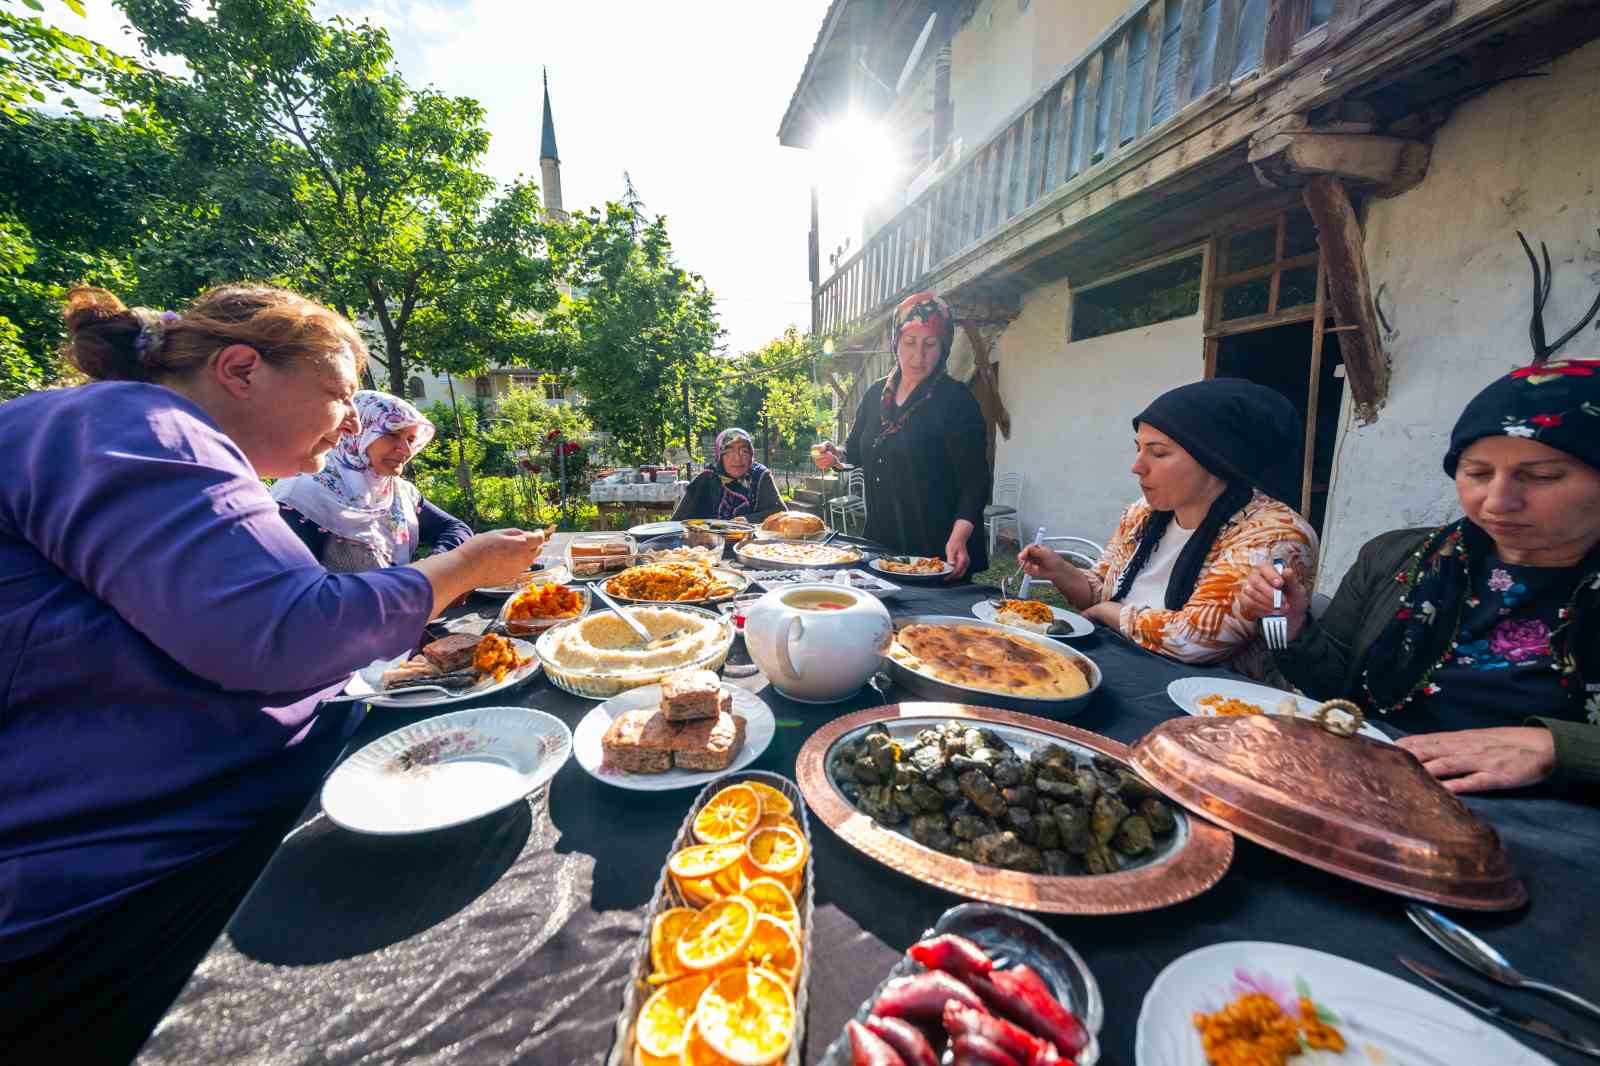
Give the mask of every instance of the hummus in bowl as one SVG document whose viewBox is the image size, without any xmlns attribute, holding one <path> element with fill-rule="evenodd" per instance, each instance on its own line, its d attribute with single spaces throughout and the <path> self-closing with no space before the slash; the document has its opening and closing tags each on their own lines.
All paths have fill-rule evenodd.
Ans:
<svg viewBox="0 0 1600 1066">
<path fill-rule="evenodd" d="M 726 658 L 734 633 L 731 621 L 717 614 L 689 606 L 629 607 L 630 615 L 658 640 L 677 633 L 676 637 L 653 648 L 641 647 L 639 638 L 625 622 L 610 611 L 594 613 L 545 631 L 534 647 L 552 682 L 567 691 L 588 698 L 607 699 L 627 690 L 658 682 L 666 673 L 689 668 L 718 669 Z"/>
</svg>

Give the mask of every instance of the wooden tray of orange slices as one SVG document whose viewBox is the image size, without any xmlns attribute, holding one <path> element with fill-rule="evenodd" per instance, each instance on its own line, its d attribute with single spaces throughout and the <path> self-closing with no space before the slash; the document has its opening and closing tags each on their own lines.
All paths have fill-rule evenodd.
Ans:
<svg viewBox="0 0 1600 1066">
<path fill-rule="evenodd" d="M 758 770 L 731 773 L 707 785 L 691 806 L 658 881 L 624 997 L 607 1066 L 799 1066 L 807 1002 L 813 908 L 813 883 L 809 823 L 799 787 L 785 777 Z"/>
</svg>

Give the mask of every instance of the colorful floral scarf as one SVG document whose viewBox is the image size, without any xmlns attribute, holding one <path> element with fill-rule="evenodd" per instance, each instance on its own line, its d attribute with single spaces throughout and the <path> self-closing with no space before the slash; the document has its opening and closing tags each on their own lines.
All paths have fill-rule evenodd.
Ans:
<svg viewBox="0 0 1600 1066">
<path fill-rule="evenodd" d="M 935 333 L 941 339 L 941 353 L 939 361 L 927 378 L 915 388 L 904 404 L 896 404 L 895 399 L 901 378 L 901 369 L 898 364 L 884 381 L 880 401 L 880 423 L 874 439 L 874 448 L 901 430 L 915 411 L 930 399 L 940 380 L 945 374 L 953 340 L 954 322 L 948 304 L 931 292 L 920 292 L 907 297 L 895 310 L 891 345 L 896 352 L 903 332 L 914 323 Z"/>
<path fill-rule="evenodd" d="M 413 453 L 419 452 L 435 437 L 435 427 L 416 407 L 401 398 L 365 389 L 353 397 L 362 425 L 357 436 L 345 435 L 325 459 L 323 469 L 315 475 L 299 475 L 273 484 L 273 497 L 335 536 L 366 546 L 383 566 L 402 565 L 410 560 L 417 545 L 420 492 L 406 479 L 374 473 L 365 451 L 380 437 L 413 426 L 419 427 Z"/>
<path fill-rule="evenodd" d="M 752 513 L 761 481 L 768 473 L 768 468 L 754 460 L 744 475 L 736 478 L 728 474 L 723 464 L 724 451 L 735 441 L 743 441 L 753 448 L 753 439 L 749 433 L 741 428 L 733 427 L 720 432 L 714 440 L 713 460 L 706 468 L 718 477 L 723 488 L 718 503 L 717 518 L 725 520 Z"/>
</svg>

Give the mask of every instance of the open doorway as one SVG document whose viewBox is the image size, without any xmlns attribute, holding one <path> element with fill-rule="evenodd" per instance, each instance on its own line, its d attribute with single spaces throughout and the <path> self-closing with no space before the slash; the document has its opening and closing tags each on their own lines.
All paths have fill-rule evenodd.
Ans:
<svg viewBox="0 0 1600 1066">
<path fill-rule="evenodd" d="M 1321 537 L 1325 515 L 1344 387 L 1344 377 L 1336 332 L 1325 332 L 1318 376 L 1313 383 L 1313 323 L 1305 320 L 1217 338 L 1214 376 L 1244 378 L 1275 389 L 1291 401 L 1305 424 L 1299 499 L 1294 501 Z"/>
</svg>

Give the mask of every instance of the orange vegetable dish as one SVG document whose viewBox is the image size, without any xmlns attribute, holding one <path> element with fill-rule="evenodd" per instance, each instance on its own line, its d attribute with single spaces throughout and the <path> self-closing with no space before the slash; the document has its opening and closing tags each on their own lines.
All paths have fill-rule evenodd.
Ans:
<svg viewBox="0 0 1600 1066">
<path fill-rule="evenodd" d="M 494 634 L 488 634 L 481 639 L 474 653 L 473 667 L 481 673 L 492 676 L 497 683 L 503 680 L 507 673 L 528 663 L 531 658 L 518 655 L 513 644 L 505 638 Z"/>
<path fill-rule="evenodd" d="M 735 591 L 734 587 L 719 579 L 706 566 L 691 562 L 665 562 L 630 568 L 606 582 L 605 588 L 609 594 L 635 600 L 663 602 L 690 602 L 731 595 Z"/>
<path fill-rule="evenodd" d="M 1200 1035 L 1208 1063 L 1212 1066 L 1284 1066 L 1305 1048 L 1343 1052 L 1346 1042 L 1338 1031 L 1321 1020 L 1312 1001 L 1304 996 L 1298 1000 L 1299 1018 L 1291 1017 L 1270 997 L 1262 993 L 1247 993 L 1213 1014 L 1195 1013 L 1192 1021 Z"/>
<path fill-rule="evenodd" d="M 1056 619 L 1049 605 L 1041 601 L 1012 599 L 1007 599 L 1002 602 L 999 610 L 1014 613 L 1032 622 L 1047 625 Z"/>
<path fill-rule="evenodd" d="M 509 606 L 507 620 L 526 620 L 571 617 L 578 614 L 582 606 L 582 597 L 575 591 L 567 586 L 547 583 L 530 587 L 519 593 Z"/>
<path fill-rule="evenodd" d="M 1209 695 L 1200 698 L 1195 702 L 1210 710 L 1215 716 L 1234 716 L 1261 715 L 1266 713 L 1262 708 L 1252 703 L 1234 698 L 1217 695 Z"/>
</svg>

